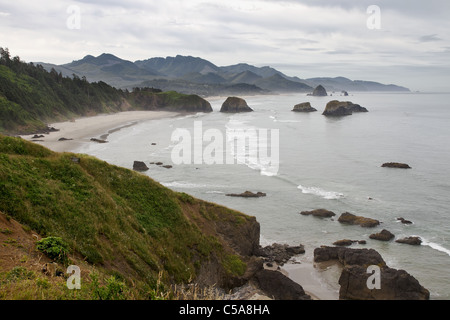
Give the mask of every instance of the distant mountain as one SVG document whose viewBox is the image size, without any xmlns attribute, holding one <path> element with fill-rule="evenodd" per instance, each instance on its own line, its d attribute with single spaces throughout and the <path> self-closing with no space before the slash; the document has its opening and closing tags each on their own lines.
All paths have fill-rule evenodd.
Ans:
<svg viewBox="0 0 450 320">
<path fill-rule="evenodd" d="M 156 71 L 149 68 L 143 69 L 132 62 L 122 59 L 110 54 L 103 54 L 97 57 L 90 55 L 85 56 L 84 58 L 70 63 L 57 66 L 56 65 L 37 63 L 43 65 L 43 67 L 49 71 L 53 68 L 65 76 L 71 76 L 73 73 L 80 77 L 85 76 L 88 81 L 92 82 L 103 81 L 115 87 L 121 88 L 135 85 L 145 80 L 161 76 L 161 74 Z"/>
<path fill-rule="evenodd" d="M 306 79 L 304 83 L 307 83 L 314 87 L 321 85 L 325 87 L 328 92 L 339 91 L 354 91 L 358 92 L 373 91 L 396 91 L 400 92 L 402 91 L 406 92 L 411 91 L 407 88 L 391 84 L 387 85 L 371 81 L 353 80 L 344 77 L 326 78 L 314 78 Z"/>
<path fill-rule="evenodd" d="M 161 74 L 169 77 L 178 78 L 190 73 L 201 73 L 199 74 L 215 73 L 219 71 L 219 68 L 210 62 L 206 60 L 189 56 L 185 56 L 177 55 L 176 57 L 158 58 L 153 58 L 141 61 L 136 61 L 135 65 L 142 69 L 151 71 L 155 70 Z"/>
<path fill-rule="evenodd" d="M 317 78 L 303 79 L 288 76 L 270 66 L 258 67 L 243 63 L 220 67 L 207 60 L 197 57 L 178 55 L 174 57 L 158 57 L 133 62 L 121 59 L 113 55 L 105 53 L 97 57 L 89 55 L 80 60 L 58 66 L 46 63 L 38 63 L 49 71 L 53 69 L 65 76 L 77 75 L 79 77 L 86 77 L 89 82 L 103 81 L 114 87 L 131 89 L 135 87 L 144 87 L 153 86 L 167 91 L 172 90 L 188 94 L 211 95 L 236 92 L 248 94 L 286 92 L 312 92 L 314 88 L 320 85 L 324 86 L 328 92 L 339 91 L 409 91 L 409 89 L 394 85 L 387 85 L 371 81 L 351 80 L 343 77 L 331 78 Z"/>
<path fill-rule="evenodd" d="M 257 81 L 263 79 L 263 77 L 251 71 L 245 71 L 229 76 L 228 81 L 232 83 L 242 83 L 253 84 Z"/>
<path fill-rule="evenodd" d="M 279 74 L 274 75 L 267 78 L 263 78 L 256 81 L 255 84 L 263 89 L 279 92 L 309 92 L 314 89 L 310 86 L 299 82 L 295 82 L 287 79 Z"/>
</svg>

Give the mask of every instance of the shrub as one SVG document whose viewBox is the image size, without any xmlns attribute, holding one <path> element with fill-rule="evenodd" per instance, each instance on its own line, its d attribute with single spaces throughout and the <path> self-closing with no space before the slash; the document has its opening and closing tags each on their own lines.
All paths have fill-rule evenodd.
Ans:
<svg viewBox="0 0 450 320">
<path fill-rule="evenodd" d="M 37 242 L 37 249 L 47 255 L 51 259 L 58 262 L 65 263 L 68 261 L 68 252 L 69 248 L 68 244 L 58 237 L 47 237 Z"/>
</svg>

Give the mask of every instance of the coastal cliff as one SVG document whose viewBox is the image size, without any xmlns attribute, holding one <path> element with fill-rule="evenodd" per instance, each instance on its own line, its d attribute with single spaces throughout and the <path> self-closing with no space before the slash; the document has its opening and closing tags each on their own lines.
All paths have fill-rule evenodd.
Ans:
<svg viewBox="0 0 450 320">
<path fill-rule="evenodd" d="M 19 270 L 31 275 L 2 285 L 2 293 L 11 299 L 20 294 L 20 283 L 29 286 L 30 299 L 42 299 L 45 295 L 39 296 L 39 278 L 50 283 L 45 291 L 62 299 L 71 299 L 68 290 L 59 289 L 66 279 L 56 280 L 42 273 L 43 265 L 39 261 L 57 264 L 59 269 L 65 270 L 68 263 L 82 267 L 83 294 L 88 299 L 96 299 L 95 293 L 91 291 L 92 276 L 97 274 L 107 287 L 109 281 L 120 283 L 124 299 L 147 299 L 156 292 L 170 299 L 171 286 L 193 284 L 204 286 L 217 286 L 226 290 L 245 283 L 262 266 L 253 255 L 259 244 L 259 224 L 254 217 L 168 189 L 144 175 L 129 169 L 117 167 L 89 156 L 66 153 L 56 153 L 36 144 L 20 139 L 0 135 L 0 211 L 5 221 L 22 225 L 29 235 L 31 244 L 22 250 L 22 238 L 18 238 L 14 228 L 8 225 L 2 226 L 2 234 L 9 239 L 1 253 L 14 252 L 11 259 L 0 259 L 0 275 L 8 275 Z M 52 238 L 59 238 L 64 245 L 52 244 L 56 248 L 64 248 L 68 259 L 60 260 L 37 251 L 37 240 L 46 239 L 51 243 Z"/>
</svg>

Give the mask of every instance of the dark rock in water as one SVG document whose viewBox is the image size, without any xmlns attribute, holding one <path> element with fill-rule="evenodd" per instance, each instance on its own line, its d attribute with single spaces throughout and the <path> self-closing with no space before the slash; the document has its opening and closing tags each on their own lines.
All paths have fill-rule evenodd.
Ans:
<svg viewBox="0 0 450 320">
<path fill-rule="evenodd" d="M 220 112 L 227 113 L 253 112 L 251 111 L 253 111 L 247 104 L 247 103 L 244 99 L 236 97 L 228 97 L 224 103 L 222 105 Z"/>
<path fill-rule="evenodd" d="M 266 195 L 266 193 L 258 192 L 256 194 L 252 192 L 248 191 L 243 192 L 245 193 L 237 194 L 226 194 L 226 196 L 237 197 L 253 198 L 260 197 L 265 197 Z"/>
<path fill-rule="evenodd" d="M 302 215 L 311 215 L 317 217 L 328 218 L 332 217 L 336 215 L 334 212 L 324 209 L 315 209 L 317 210 L 307 211 L 303 211 L 299 213 Z"/>
<path fill-rule="evenodd" d="M 268 296 L 277 300 L 311 300 L 311 297 L 304 291 L 303 287 L 278 271 L 266 270 L 259 270 L 255 275 L 255 279 L 260 289 L 265 292 Z"/>
<path fill-rule="evenodd" d="M 347 239 L 342 239 L 344 240 L 339 240 L 333 243 L 333 245 L 338 246 L 348 246 L 352 245 L 355 241 Z"/>
<path fill-rule="evenodd" d="M 355 112 L 367 112 L 369 111 L 365 108 L 357 104 L 355 104 L 349 101 L 343 101 L 345 102 L 334 100 L 328 103 L 323 113 L 322 114 L 326 116 L 343 116 L 352 115 L 354 111 Z"/>
<path fill-rule="evenodd" d="M 156 162 L 155 165 L 161 166 L 164 164 L 161 162 Z"/>
<path fill-rule="evenodd" d="M 174 167 L 171 165 L 164 165 L 163 167 L 167 169 L 170 169 Z"/>
<path fill-rule="evenodd" d="M 345 211 L 337 220 L 341 223 L 355 225 L 359 225 L 362 227 L 374 227 L 380 224 L 378 220 L 354 215 L 350 213 L 346 212 Z"/>
<path fill-rule="evenodd" d="M 348 96 L 349 95 L 347 91 L 344 90 L 340 92 L 345 96 Z"/>
<path fill-rule="evenodd" d="M 383 241 L 388 241 L 392 240 L 395 236 L 395 235 L 388 231 L 389 230 L 383 229 L 381 232 L 373 234 L 372 234 L 368 237 L 371 239 Z"/>
<path fill-rule="evenodd" d="M 314 90 L 312 94 L 307 94 L 310 96 L 326 96 L 328 95 L 326 90 L 322 85 L 318 85 Z"/>
<path fill-rule="evenodd" d="M 379 288 L 370 289 L 367 282 L 371 283 L 372 279 L 369 279 L 373 274 L 367 272 L 367 268 L 360 266 L 350 266 L 344 268 L 339 279 L 340 288 L 339 295 L 339 300 L 429 300 L 430 296 L 429 291 L 422 286 L 415 278 L 403 270 L 399 270 L 388 267 L 384 267 L 380 268 L 380 284 Z"/>
<path fill-rule="evenodd" d="M 339 299 L 345 300 L 428 300 L 430 295 L 429 291 L 422 286 L 416 279 L 403 270 L 398 270 L 388 267 L 379 253 L 373 249 L 355 249 L 340 247 L 321 247 L 314 250 L 314 262 L 339 261 L 343 266 L 343 270 L 339 279 L 340 288 L 339 295 Z M 370 265 L 379 268 L 381 281 L 379 289 L 370 289 L 368 285 L 372 279 L 368 279 L 374 274 L 368 272 Z"/>
<path fill-rule="evenodd" d="M 101 143 L 107 143 L 107 141 L 99 139 L 93 138 L 92 138 L 89 140 L 94 142 Z"/>
<path fill-rule="evenodd" d="M 305 102 L 303 103 L 302 103 L 295 105 L 293 110 L 291 111 L 298 112 L 314 112 L 318 110 L 312 107 L 311 106 L 310 102 Z"/>
<path fill-rule="evenodd" d="M 355 243 L 362 244 L 366 244 L 366 241 L 364 240 L 357 240 L 341 239 L 343 240 L 339 240 L 333 243 L 333 245 L 338 246 L 349 246 Z"/>
<path fill-rule="evenodd" d="M 386 264 L 381 256 L 378 252 L 373 249 L 355 249 L 343 247 L 335 247 L 323 246 L 314 250 L 314 262 L 322 262 L 331 261 L 335 260 L 341 263 L 343 266 L 354 265 L 368 266 L 373 265 L 385 266 Z"/>
<path fill-rule="evenodd" d="M 58 141 L 69 141 L 74 139 L 70 139 L 62 137 L 63 138 L 59 138 Z"/>
<path fill-rule="evenodd" d="M 390 163 L 385 163 L 381 166 L 383 167 L 392 168 L 411 169 L 411 168 L 408 164 L 402 163 L 392 162 L 388 162 Z"/>
<path fill-rule="evenodd" d="M 34 139 L 38 139 L 46 137 L 43 135 L 38 135 L 36 134 L 31 138 Z"/>
<path fill-rule="evenodd" d="M 269 246 L 263 247 L 259 247 L 256 253 L 257 256 L 264 257 L 266 261 L 271 262 L 275 262 L 280 265 L 282 265 L 290 260 L 293 256 L 306 253 L 303 245 L 295 246 L 290 246 L 286 244 L 280 244 L 276 243 Z"/>
<path fill-rule="evenodd" d="M 350 102 L 346 102 L 347 104 L 347 108 L 354 113 L 355 112 L 368 112 L 368 110 L 367 109 L 363 107 L 358 104 L 354 104 Z"/>
<path fill-rule="evenodd" d="M 140 161 L 134 161 L 133 168 L 133 170 L 138 171 L 145 171 L 149 170 L 149 169 L 145 163 Z"/>
<path fill-rule="evenodd" d="M 412 221 L 407 220 L 401 217 L 399 218 L 397 218 L 397 220 L 404 224 L 412 224 Z"/>
<path fill-rule="evenodd" d="M 421 245 L 422 241 L 420 237 L 407 237 L 405 238 L 404 238 L 396 240 L 397 243 L 400 243 L 412 245 Z"/>
</svg>

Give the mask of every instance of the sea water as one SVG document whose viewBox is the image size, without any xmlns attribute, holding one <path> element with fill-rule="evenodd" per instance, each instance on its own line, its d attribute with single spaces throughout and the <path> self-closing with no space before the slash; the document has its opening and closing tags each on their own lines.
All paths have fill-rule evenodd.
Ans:
<svg viewBox="0 0 450 320">
<path fill-rule="evenodd" d="M 261 245 L 277 242 L 295 245 L 303 244 L 306 250 L 305 259 L 312 259 L 313 250 L 322 245 L 330 245 L 339 239 L 366 240 L 368 244 L 351 246 L 357 248 L 372 248 L 380 252 L 389 267 L 406 270 L 431 292 L 431 299 L 450 299 L 450 102 L 450 94 L 398 93 L 354 93 L 344 97 L 335 92 L 332 97 L 311 97 L 304 94 L 271 95 L 244 97 L 254 113 L 226 114 L 218 112 L 225 98 L 208 98 L 215 112 L 189 115 L 148 121 L 116 131 L 108 136 L 109 144 L 88 144 L 75 151 L 92 155 L 116 165 L 131 168 L 135 160 L 145 161 L 151 169 L 144 173 L 169 188 L 235 209 L 256 217 L 261 225 Z M 279 160 L 276 172 L 255 161 L 216 164 L 192 163 L 173 165 L 173 151 L 180 141 L 172 141 L 172 135 L 176 129 L 186 129 L 194 135 L 194 127 L 200 123 L 203 131 L 210 129 L 222 132 L 226 144 L 226 130 L 247 129 L 265 129 L 279 134 L 278 141 L 269 141 L 277 148 Z M 355 113 L 351 116 L 332 118 L 321 115 L 327 102 L 334 99 L 356 103 L 368 109 L 369 113 Z M 418 235 L 423 241 L 422 246 L 411 246 L 394 242 L 383 242 L 369 239 L 369 235 L 386 228 L 398 238 Z M 344 211 L 382 221 L 379 227 L 371 229 L 340 224 L 337 219 Z M 337 214 L 333 220 L 300 215 L 301 211 L 311 210 L 319 208 L 329 209 Z M 225 196 L 229 193 L 239 193 L 246 191 L 267 193 L 266 197 L 249 199 Z M 311 113 L 291 112 L 295 104 L 308 102 L 319 111 Z M 401 162 L 409 164 L 413 169 L 393 169 L 380 167 L 384 162 Z M 174 166 L 168 169 L 148 163 L 161 162 Z M 412 221 L 410 226 L 398 221 L 399 216 Z M 207 146 L 209 142 L 194 142 Z"/>
</svg>

